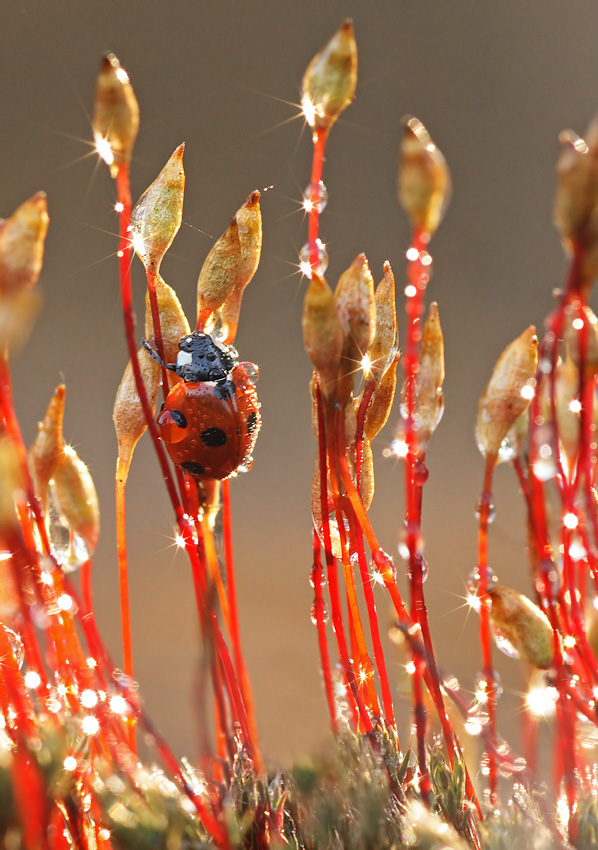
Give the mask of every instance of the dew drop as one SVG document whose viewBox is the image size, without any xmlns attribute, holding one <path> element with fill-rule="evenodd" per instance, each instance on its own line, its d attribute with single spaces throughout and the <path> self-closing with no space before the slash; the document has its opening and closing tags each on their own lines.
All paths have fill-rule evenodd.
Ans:
<svg viewBox="0 0 598 850">
<path fill-rule="evenodd" d="M 320 239 L 316 239 L 316 247 L 318 263 L 315 270 L 318 275 L 323 276 L 327 270 L 328 264 L 328 255 L 326 247 Z M 307 277 L 311 277 L 311 243 L 309 242 L 304 245 L 299 254 L 300 266 L 301 270 Z"/>
<path fill-rule="evenodd" d="M 493 627 L 493 633 L 495 644 L 500 651 L 508 657 L 518 659 L 519 658 L 519 654 L 517 650 L 503 632 L 495 627 Z"/>
<path fill-rule="evenodd" d="M 23 642 L 20 636 L 14 631 L 6 626 L 2 625 L 7 636 L 13 652 L 19 670 L 23 665 L 25 654 Z"/>
<path fill-rule="evenodd" d="M 314 625 L 318 625 L 318 604 L 316 600 L 312 605 L 311 612 L 311 621 Z M 328 623 L 329 619 L 329 612 L 326 605 L 323 601 L 321 604 L 321 612 L 322 620 L 324 624 Z"/>
<path fill-rule="evenodd" d="M 244 362 L 243 365 L 245 372 L 250 383 L 254 385 L 256 384 L 259 378 L 259 367 L 255 364 L 248 362 Z"/>
<path fill-rule="evenodd" d="M 306 212 L 316 211 L 320 213 L 326 208 L 328 200 L 328 192 L 324 183 L 321 180 L 314 183 L 310 183 L 306 188 L 303 194 L 303 206 Z"/>
<path fill-rule="evenodd" d="M 492 494 L 488 492 L 483 492 L 477 502 L 475 512 L 476 518 L 479 522 L 482 510 L 485 506 L 488 512 L 487 521 L 489 525 L 494 521 L 496 514 L 496 510 L 492 498 Z"/>
</svg>

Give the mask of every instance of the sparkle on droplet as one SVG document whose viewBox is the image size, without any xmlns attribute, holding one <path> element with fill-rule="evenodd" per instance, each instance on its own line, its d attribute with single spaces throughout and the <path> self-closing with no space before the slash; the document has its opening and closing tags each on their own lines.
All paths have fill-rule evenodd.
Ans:
<svg viewBox="0 0 598 850">
<path fill-rule="evenodd" d="M 572 325 L 575 330 L 580 330 L 584 327 L 584 322 L 582 318 L 578 317 L 573 320 Z"/>
<path fill-rule="evenodd" d="M 404 293 L 407 298 L 411 298 L 415 296 L 417 292 L 417 290 L 415 286 L 411 284 L 409 284 L 409 285 L 405 287 Z"/>
<path fill-rule="evenodd" d="M 86 708 L 93 708 L 97 704 L 98 700 L 98 696 L 96 692 L 90 689 L 87 689 L 82 692 L 80 699 L 82 705 Z"/>
<path fill-rule="evenodd" d="M 410 247 L 406 252 L 406 256 L 407 260 L 411 262 L 415 262 L 419 257 L 419 253 L 418 249 L 414 247 Z"/>
<path fill-rule="evenodd" d="M 41 683 L 41 678 L 38 672 L 33 670 L 29 670 L 24 677 L 24 683 L 26 687 L 31 689 L 35 689 L 39 687 Z"/>
<path fill-rule="evenodd" d="M 111 711 L 117 714 L 122 715 L 128 714 L 130 711 L 130 707 L 128 703 L 123 696 L 119 695 L 115 695 L 110 699 L 110 703 L 109 703 Z"/>
<path fill-rule="evenodd" d="M 563 524 L 566 528 L 571 529 L 575 529 L 578 525 L 578 518 L 575 513 L 569 512 L 563 516 Z"/>
<path fill-rule="evenodd" d="M 426 252 L 422 252 L 420 255 L 420 261 L 423 266 L 427 266 L 431 264 L 432 262 L 432 258 L 430 254 Z"/>
<path fill-rule="evenodd" d="M 405 458 L 408 454 L 408 445 L 406 441 L 401 439 L 396 439 L 391 442 L 391 449 L 394 455 L 400 458 Z"/>
<path fill-rule="evenodd" d="M 527 400 L 533 400 L 535 393 L 534 387 L 526 383 L 522 388 L 520 392 L 521 396 Z"/>
<path fill-rule="evenodd" d="M 581 402 L 577 399 L 573 399 L 569 404 L 569 410 L 574 413 L 580 413 L 582 407 Z"/>
<path fill-rule="evenodd" d="M 120 213 L 124 211 L 124 204 L 121 202 L 117 202 L 114 207 L 115 212 Z"/>
<path fill-rule="evenodd" d="M 412 660 L 405 665 L 406 672 L 410 675 L 412 675 L 415 673 L 416 667 L 415 663 Z"/>
<path fill-rule="evenodd" d="M 318 238 L 315 243 L 318 264 L 315 268 L 316 273 L 321 276 L 325 275 L 328 265 L 328 255 L 326 247 L 322 240 Z M 311 279 L 312 270 L 311 261 L 312 247 L 309 241 L 303 247 L 299 253 L 300 267 L 301 272 L 307 277 Z"/>
<path fill-rule="evenodd" d="M 61 594 L 57 599 L 57 604 L 60 609 L 64 611 L 68 611 L 72 608 L 73 604 L 73 600 L 71 596 L 67 594 Z"/>
<path fill-rule="evenodd" d="M 112 165 L 114 161 L 114 156 L 109 141 L 97 133 L 94 138 L 96 150 L 99 155 L 107 165 Z"/>
<path fill-rule="evenodd" d="M 303 207 L 305 211 L 309 213 L 313 211 L 320 213 L 326 208 L 328 200 L 328 193 L 325 184 L 320 180 L 318 183 L 310 183 L 306 188 L 303 195 Z"/>
<path fill-rule="evenodd" d="M 77 759 L 72 756 L 67 756 L 63 762 L 63 766 L 66 770 L 70 772 L 74 771 L 77 767 Z"/>
<path fill-rule="evenodd" d="M 87 715 L 82 719 L 81 724 L 81 728 L 84 733 L 88 735 L 95 735 L 99 731 L 100 725 L 98 720 L 95 716 L 91 715 Z"/>
</svg>

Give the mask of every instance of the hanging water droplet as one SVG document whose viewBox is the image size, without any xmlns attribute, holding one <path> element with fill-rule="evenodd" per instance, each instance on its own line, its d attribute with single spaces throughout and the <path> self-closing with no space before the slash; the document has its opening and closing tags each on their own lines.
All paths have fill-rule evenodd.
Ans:
<svg viewBox="0 0 598 850">
<path fill-rule="evenodd" d="M 328 192 L 324 183 L 321 180 L 314 183 L 310 183 L 306 188 L 303 194 L 303 206 L 306 212 L 316 211 L 320 213 L 326 208 L 328 200 Z"/>
<path fill-rule="evenodd" d="M 248 362 L 243 362 L 243 366 L 248 379 L 251 384 L 255 385 L 259 379 L 260 374 L 259 371 L 259 367 L 255 364 Z"/>
<path fill-rule="evenodd" d="M 556 476 L 557 472 L 554 427 L 552 423 L 544 423 L 533 431 L 531 446 L 532 467 L 535 477 L 539 480 L 545 482 L 550 480 Z"/>
<path fill-rule="evenodd" d="M 512 437 L 512 432 L 510 431 L 504 438 L 501 443 L 498 452 L 499 461 L 505 463 L 509 462 L 515 458 L 517 454 L 517 446 Z"/>
<path fill-rule="evenodd" d="M 415 485 L 422 488 L 428 479 L 429 472 L 426 463 L 421 459 L 417 459 L 414 468 L 414 481 Z"/>
<path fill-rule="evenodd" d="M 426 583 L 429 573 L 429 568 L 426 560 L 422 557 L 421 559 L 422 579 L 422 583 Z"/>
<path fill-rule="evenodd" d="M 493 626 L 493 634 L 495 643 L 498 649 L 508 657 L 517 659 L 519 657 L 519 653 L 504 633 L 499 629 Z"/>
<path fill-rule="evenodd" d="M 488 492 L 483 492 L 477 502 L 475 512 L 476 519 L 477 519 L 479 523 L 482 510 L 485 506 L 487 509 L 487 523 L 490 524 L 494 521 L 496 514 L 496 510 L 492 498 L 492 494 Z"/>
<path fill-rule="evenodd" d="M 318 625 L 318 602 L 314 601 L 312 605 L 311 612 L 311 620 L 314 625 Z M 329 612 L 326 605 L 322 600 L 321 605 L 321 619 L 324 624 L 328 623 L 329 619 Z"/>
<path fill-rule="evenodd" d="M 244 459 L 242 463 L 238 466 L 236 471 L 239 473 L 245 473 L 251 470 L 253 463 L 253 457 L 249 457 Z"/>
<path fill-rule="evenodd" d="M 320 276 L 324 275 L 328 266 L 328 255 L 326 247 L 322 241 L 318 238 L 315 243 L 317 258 L 317 265 L 315 269 L 316 273 Z M 300 269 L 306 277 L 311 278 L 311 264 L 312 244 L 308 241 L 303 247 L 299 253 Z"/>
<path fill-rule="evenodd" d="M 4 625 L 2 625 L 7 636 L 13 652 L 19 670 L 23 665 L 25 654 L 23 642 L 20 636 L 16 632 Z"/>
</svg>

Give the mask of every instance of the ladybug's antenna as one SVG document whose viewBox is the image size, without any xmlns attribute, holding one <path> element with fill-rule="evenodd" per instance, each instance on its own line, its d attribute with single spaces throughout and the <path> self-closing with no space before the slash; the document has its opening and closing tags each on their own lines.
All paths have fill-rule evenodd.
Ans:
<svg viewBox="0 0 598 850">
<path fill-rule="evenodd" d="M 171 371 L 176 371 L 176 364 L 165 364 L 155 349 L 147 342 L 145 338 L 141 338 L 141 344 L 156 361 L 164 368 Z"/>
</svg>

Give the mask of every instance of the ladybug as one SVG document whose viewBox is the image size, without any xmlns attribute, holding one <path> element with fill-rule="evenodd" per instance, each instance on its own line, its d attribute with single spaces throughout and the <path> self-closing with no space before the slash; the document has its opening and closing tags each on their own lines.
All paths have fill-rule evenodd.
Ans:
<svg viewBox="0 0 598 850">
<path fill-rule="evenodd" d="M 241 471 L 246 471 L 251 467 L 253 450 L 261 423 L 260 406 L 254 384 L 258 369 L 250 363 L 240 363 L 236 349 L 202 332 L 196 331 L 181 337 L 176 364 L 165 364 L 145 339 L 141 343 L 161 366 L 176 373 L 182 380 L 172 387 L 157 418 L 160 435 L 174 464 L 197 479 L 224 479 Z"/>
</svg>

